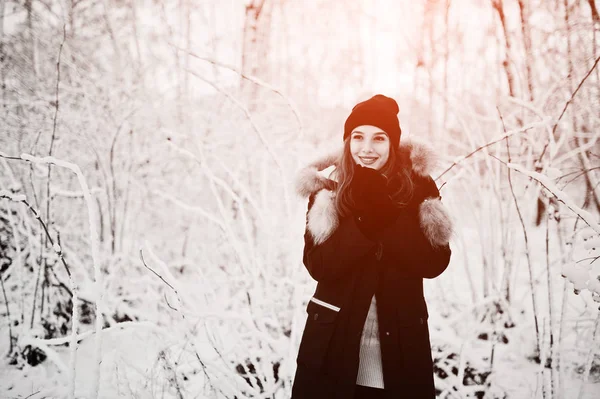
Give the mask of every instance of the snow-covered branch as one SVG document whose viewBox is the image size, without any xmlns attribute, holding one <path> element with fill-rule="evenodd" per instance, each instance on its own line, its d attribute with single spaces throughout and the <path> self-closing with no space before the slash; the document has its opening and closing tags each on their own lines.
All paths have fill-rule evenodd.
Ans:
<svg viewBox="0 0 600 399">
<path fill-rule="evenodd" d="M 578 216 L 597 233 L 600 234 L 600 224 L 596 219 L 596 217 L 589 212 L 577 206 L 574 202 L 564 191 L 560 190 L 554 182 L 548 177 L 538 172 L 527 170 L 522 166 L 514 163 L 506 163 L 506 166 L 527 176 L 538 182 L 560 201 L 565 204 L 568 208 Z"/>
<path fill-rule="evenodd" d="M 20 158 L 33 164 L 51 164 L 59 166 L 72 171 L 77 177 L 85 199 L 88 211 L 88 217 L 90 236 L 90 242 L 95 274 L 95 282 L 96 290 L 95 294 L 96 312 L 96 346 L 94 355 L 95 359 L 94 364 L 95 370 L 92 391 L 97 398 L 100 376 L 101 346 L 101 331 L 103 326 L 102 297 L 102 274 L 99 263 L 99 245 L 98 230 L 96 220 L 96 210 L 95 205 L 85 178 L 78 165 L 53 157 L 36 157 L 30 154 L 22 153 Z M 78 320 L 77 313 L 77 293 L 73 291 L 73 309 L 72 348 L 76 347 L 77 324 Z M 74 354 L 71 361 L 75 361 Z"/>
</svg>

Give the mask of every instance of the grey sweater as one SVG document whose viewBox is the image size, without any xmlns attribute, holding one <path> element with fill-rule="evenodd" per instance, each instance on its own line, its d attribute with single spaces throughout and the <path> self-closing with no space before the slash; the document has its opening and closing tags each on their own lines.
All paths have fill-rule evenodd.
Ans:
<svg viewBox="0 0 600 399">
<path fill-rule="evenodd" d="M 359 385 L 377 388 L 384 388 L 381 354 L 381 347 L 379 337 L 379 332 L 377 314 L 377 308 L 375 296 L 373 296 L 363 329 L 360 346 L 359 362 L 359 366 L 356 384 Z"/>
</svg>

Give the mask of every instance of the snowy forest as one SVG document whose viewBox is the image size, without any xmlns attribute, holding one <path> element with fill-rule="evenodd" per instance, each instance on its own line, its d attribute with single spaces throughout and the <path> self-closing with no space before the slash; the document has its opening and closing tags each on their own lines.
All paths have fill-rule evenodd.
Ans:
<svg viewBox="0 0 600 399">
<path fill-rule="evenodd" d="M 289 398 L 307 306 L 316 285 L 301 262 L 307 202 L 294 191 L 297 171 L 319 155 L 341 146 L 344 121 L 353 105 L 379 92 L 397 99 L 403 139 L 428 143 L 439 157 L 434 178 L 455 225 L 450 266 L 440 277 L 425 280 L 436 391 L 438 398 L 497 398 L 590 399 L 600 397 L 600 129 L 600 2 L 593 0 L 101 0 L 0 0 L 0 398 Z"/>
</svg>

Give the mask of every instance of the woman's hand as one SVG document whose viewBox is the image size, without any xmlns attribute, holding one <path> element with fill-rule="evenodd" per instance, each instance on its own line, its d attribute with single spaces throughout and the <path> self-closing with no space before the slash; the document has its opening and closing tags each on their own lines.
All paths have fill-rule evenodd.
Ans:
<svg viewBox="0 0 600 399">
<path fill-rule="evenodd" d="M 395 221 L 398 215 L 398 209 L 391 199 L 388 193 L 387 178 L 378 171 L 371 168 L 367 168 L 357 164 L 355 165 L 354 176 L 351 183 L 352 197 L 355 204 L 355 216 L 360 229 L 369 237 L 375 237 L 377 232 L 380 231 Z"/>
<path fill-rule="evenodd" d="M 356 164 L 354 170 L 354 175 L 351 182 L 352 196 L 357 210 L 364 210 L 370 207 L 387 202 L 389 198 L 387 190 L 387 179 L 379 171 Z"/>
</svg>

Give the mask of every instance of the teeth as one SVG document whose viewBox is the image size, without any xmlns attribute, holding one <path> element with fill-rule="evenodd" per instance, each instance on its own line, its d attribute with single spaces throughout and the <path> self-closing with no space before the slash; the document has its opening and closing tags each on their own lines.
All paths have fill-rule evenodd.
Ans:
<svg viewBox="0 0 600 399">
<path fill-rule="evenodd" d="M 361 161 L 365 164 L 374 164 L 372 163 L 376 162 L 377 158 L 365 157 L 360 157 Z"/>
</svg>

